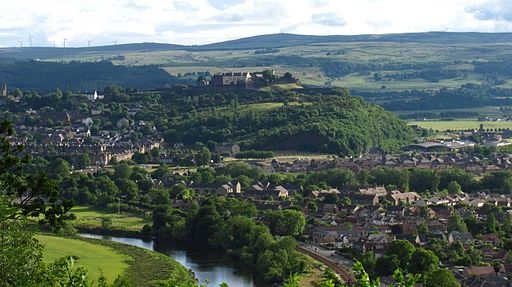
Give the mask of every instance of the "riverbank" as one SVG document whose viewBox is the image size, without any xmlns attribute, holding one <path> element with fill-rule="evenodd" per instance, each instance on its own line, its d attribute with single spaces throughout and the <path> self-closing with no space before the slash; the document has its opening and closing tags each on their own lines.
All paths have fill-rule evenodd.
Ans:
<svg viewBox="0 0 512 287">
<path fill-rule="evenodd" d="M 261 277 L 258 277 L 252 269 L 245 266 L 241 268 L 244 264 L 239 261 L 235 262 L 231 260 L 218 260 L 225 255 L 218 251 L 213 262 L 212 256 L 205 252 L 196 252 L 194 247 L 181 249 L 180 253 L 174 253 L 171 249 L 163 248 L 161 243 L 160 248 L 155 249 L 154 242 L 169 242 L 166 240 L 156 239 L 150 234 L 141 232 L 140 226 L 143 221 L 143 216 L 129 213 L 115 213 L 106 211 L 96 210 L 91 207 L 80 206 L 72 209 L 71 213 L 75 213 L 77 220 L 72 223 L 76 229 L 83 233 L 101 235 L 109 237 L 117 237 L 124 238 L 122 242 L 129 244 L 134 241 L 126 238 L 135 238 L 144 239 L 149 242 L 147 248 L 161 252 L 172 257 L 185 266 L 195 271 L 202 284 L 207 279 L 211 284 L 212 280 L 219 284 L 227 280 L 219 277 L 219 271 L 230 278 L 231 282 L 230 286 L 267 286 Z M 301 287 L 305 287 L 318 286 L 324 279 L 325 266 L 307 255 L 300 255 L 308 265 L 305 269 L 305 273 L 299 275 Z M 101 219 L 106 217 L 112 218 L 112 226 L 105 228 L 101 223 Z M 138 228 L 134 228 L 125 223 L 130 222 L 138 222 Z M 187 256 L 196 253 L 195 260 Z M 217 270 L 210 269 L 210 266 L 216 266 Z M 226 264 L 227 262 L 235 263 L 234 265 Z M 185 259 L 181 262 L 179 258 Z M 202 272 L 205 270 L 210 270 L 207 272 Z M 196 261 L 195 265 L 192 261 Z"/>
<path fill-rule="evenodd" d="M 40 234 L 35 237 L 45 246 L 43 256 L 45 261 L 49 262 L 56 258 L 70 255 L 74 255 L 78 256 L 77 266 L 82 266 L 88 269 L 89 275 L 89 280 L 97 282 L 99 274 L 98 268 L 100 268 L 111 283 L 118 276 L 124 277 L 135 286 L 148 287 L 155 286 L 158 284 L 165 284 L 170 286 L 179 285 L 195 282 L 194 274 L 179 263 L 167 256 L 141 248 L 115 242 L 88 238 L 77 237 L 67 238 L 44 234 Z"/>
</svg>

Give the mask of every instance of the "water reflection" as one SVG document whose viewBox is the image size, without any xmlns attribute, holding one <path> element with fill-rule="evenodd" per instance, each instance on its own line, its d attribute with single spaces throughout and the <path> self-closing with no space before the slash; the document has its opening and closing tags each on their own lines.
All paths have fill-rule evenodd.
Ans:
<svg viewBox="0 0 512 287">
<path fill-rule="evenodd" d="M 194 249 L 178 244 L 172 244 L 168 242 L 122 237 L 107 236 L 92 234 L 79 234 L 84 237 L 107 240 L 119 242 L 159 252 L 167 255 L 171 257 L 187 268 L 192 270 L 201 283 L 208 282 L 208 286 L 216 287 L 225 282 L 231 287 L 264 287 L 265 285 L 261 282 L 254 280 L 251 269 L 247 266 L 242 266 L 241 263 L 228 260 L 219 252 L 206 249 Z"/>
</svg>

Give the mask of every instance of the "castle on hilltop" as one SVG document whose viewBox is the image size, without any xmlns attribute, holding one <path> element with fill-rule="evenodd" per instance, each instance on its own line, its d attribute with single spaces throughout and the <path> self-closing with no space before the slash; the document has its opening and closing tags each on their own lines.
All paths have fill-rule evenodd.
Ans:
<svg viewBox="0 0 512 287">
<path fill-rule="evenodd" d="M 209 84 L 210 86 L 221 87 L 225 87 L 232 86 L 244 88 L 246 89 L 255 88 L 255 86 L 263 86 L 266 82 L 263 76 L 263 72 L 256 72 L 252 73 L 248 72 L 230 72 L 228 73 L 221 73 L 213 75 Z"/>
</svg>

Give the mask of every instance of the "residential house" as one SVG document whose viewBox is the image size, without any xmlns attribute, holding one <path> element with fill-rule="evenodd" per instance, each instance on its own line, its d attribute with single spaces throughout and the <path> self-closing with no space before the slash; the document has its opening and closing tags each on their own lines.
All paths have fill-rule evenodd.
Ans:
<svg viewBox="0 0 512 287">
<path fill-rule="evenodd" d="M 452 214 L 452 209 L 449 208 L 449 207 L 442 205 L 438 205 L 436 206 L 430 206 L 429 209 L 432 209 L 435 213 L 436 217 L 440 219 L 448 219 Z"/>
<path fill-rule="evenodd" d="M 283 208 L 281 202 L 279 201 L 274 201 L 260 200 L 256 200 L 252 202 L 254 203 L 257 210 L 280 210 Z"/>
<path fill-rule="evenodd" d="M 469 232 L 465 232 L 453 231 L 449 233 L 448 237 L 448 241 L 451 245 L 452 244 L 456 242 L 460 242 L 465 245 L 469 245 L 473 243 L 474 241 L 474 239 L 471 233 Z"/>
<path fill-rule="evenodd" d="M 395 238 L 394 236 L 386 233 L 374 233 L 368 235 L 366 239 L 362 240 L 359 244 L 355 245 L 356 249 L 360 252 L 365 252 L 372 251 L 377 254 L 383 254 L 387 248 Z"/>
<path fill-rule="evenodd" d="M 427 225 L 428 225 L 429 230 L 432 232 L 438 231 L 445 232 L 447 231 L 447 220 L 430 220 Z"/>
<path fill-rule="evenodd" d="M 288 196 L 288 191 L 283 186 L 268 183 L 263 185 L 260 181 L 249 188 L 249 189 L 244 192 L 244 197 L 248 198 L 251 197 L 257 199 L 267 199 L 274 198 L 272 199 L 287 198 Z"/>
<path fill-rule="evenodd" d="M 197 192 L 211 193 L 213 194 L 220 195 L 237 194 L 241 194 L 241 186 L 239 182 L 238 181 L 234 181 L 232 182 L 228 182 L 224 184 L 220 184 L 198 183 L 194 183 L 192 182 L 188 187 L 193 190 Z"/>
<path fill-rule="evenodd" d="M 349 194 L 346 196 L 350 199 L 352 204 L 365 205 L 365 206 L 370 205 L 376 206 L 379 205 L 379 197 L 378 195 L 374 195 L 368 194 L 368 195 L 352 193 L 353 194 Z"/>
<path fill-rule="evenodd" d="M 241 187 L 240 182 L 236 181 L 237 182 L 229 182 L 220 186 L 215 190 L 215 194 L 218 195 L 224 195 L 237 194 L 241 194 Z"/>
<path fill-rule="evenodd" d="M 366 195 L 374 195 L 385 196 L 387 193 L 386 188 L 382 186 L 377 186 L 379 187 L 360 188 L 359 191 L 361 194 Z"/>
<path fill-rule="evenodd" d="M 187 187 L 197 192 L 213 193 L 220 185 L 219 184 L 205 183 L 195 183 L 193 182 Z"/>
<path fill-rule="evenodd" d="M 474 199 L 469 201 L 469 205 L 476 208 L 480 208 L 483 207 L 486 202 L 486 200 L 485 199 L 477 198 L 478 199 Z"/>
<path fill-rule="evenodd" d="M 405 214 L 406 208 L 402 206 L 388 206 L 386 210 L 389 215 L 397 216 L 399 218 L 403 218 Z"/>
<path fill-rule="evenodd" d="M 322 199 L 329 194 L 334 194 L 339 195 L 342 193 L 337 189 L 329 189 L 325 190 L 314 190 L 309 192 L 308 196 L 315 199 L 317 198 Z"/>
<path fill-rule="evenodd" d="M 361 206 L 354 204 L 350 204 L 352 205 L 343 205 L 339 207 L 338 206 L 339 212 L 341 212 L 347 214 L 355 214 L 360 207 Z"/>
<path fill-rule="evenodd" d="M 339 210 L 337 205 L 335 204 L 325 203 L 321 203 L 318 209 L 318 211 L 328 213 L 337 213 Z"/>
<path fill-rule="evenodd" d="M 405 192 L 403 193 L 397 190 L 391 192 L 390 196 L 392 201 L 394 205 L 409 204 L 414 204 L 417 200 L 421 199 L 421 195 L 420 197 L 416 192 Z"/>
<path fill-rule="evenodd" d="M 493 267 L 494 266 L 472 266 L 470 267 L 465 269 L 463 273 L 465 276 L 470 277 L 474 276 L 478 277 L 490 275 L 496 275 L 496 273 Z"/>
<path fill-rule="evenodd" d="M 482 244 L 488 244 L 494 246 L 498 245 L 502 242 L 501 241 L 500 237 L 496 234 L 487 234 L 483 235 L 479 238 L 479 242 Z"/>
</svg>

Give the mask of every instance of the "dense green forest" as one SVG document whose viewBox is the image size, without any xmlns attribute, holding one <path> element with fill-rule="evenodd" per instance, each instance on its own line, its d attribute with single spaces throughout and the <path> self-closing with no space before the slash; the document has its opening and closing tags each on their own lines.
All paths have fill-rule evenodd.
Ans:
<svg viewBox="0 0 512 287">
<path fill-rule="evenodd" d="M 402 110 L 420 111 L 424 110 L 447 109 L 470 108 L 488 106 L 506 106 L 512 104 L 512 97 L 510 97 L 512 89 L 492 87 L 488 85 L 465 84 L 460 87 L 453 89 L 443 88 L 439 90 L 416 90 L 416 89 L 401 91 L 391 91 L 369 92 L 357 91 L 356 94 L 368 100 L 372 100 L 379 101 L 384 108 L 391 111 Z"/>
<path fill-rule="evenodd" d="M 89 91 L 97 89 L 113 84 L 121 85 L 128 88 L 149 89 L 170 86 L 173 84 L 190 84 L 190 82 L 170 75 L 156 66 L 139 66 L 133 67 L 114 65 L 110 61 L 92 62 L 79 62 L 73 61 L 68 63 L 33 61 L 0 61 L 0 82 L 9 84 L 9 88 L 18 88 L 26 90 L 48 91 L 53 90 L 57 87 L 64 90 L 83 91 Z"/>
<path fill-rule="evenodd" d="M 291 150 L 333 153 L 346 156 L 362 154 L 374 149 L 385 151 L 396 151 L 402 146 L 412 141 L 414 137 L 414 132 L 396 117 L 375 105 L 369 104 L 360 98 L 349 96 L 346 90 L 324 90 L 325 94 L 311 93 L 306 91 L 296 92 L 282 92 L 279 96 L 272 95 L 272 100 L 258 99 L 266 94 L 255 94 L 256 97 L 246 99 L 236 97 L 228 104 L 218 103 L 214 100 L 205 108 L 186 111 L 169 123 L 165 139 L 169 142 L 182 142 L 188 144 L 199 142 L 236 142 L 241 144 L 244 149 L 271 150 Z M 206 94 L 195 97 L 186 97 L 187 101 L 200 103 L 209 100 L 213 95 Z"/>
</svg>

